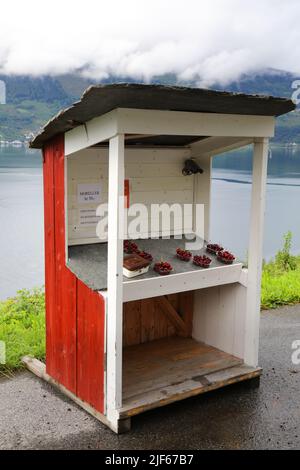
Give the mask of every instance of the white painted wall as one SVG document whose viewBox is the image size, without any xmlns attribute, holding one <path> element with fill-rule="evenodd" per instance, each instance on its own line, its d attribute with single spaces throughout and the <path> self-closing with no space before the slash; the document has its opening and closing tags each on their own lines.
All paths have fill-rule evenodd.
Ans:
<svg viewBox="0 0 300 470">
<path fill-rule="evenodd" d="M 213 287 L 206 289 L 196 290 L 194 294 L 194 307 L 193 330 L 192 335 L 197 341 L 201 341 L 244 360 L 245 338 L 246 304 L 247 288 L 238 283 L 234 283 L 226 285 Z"/>
<path fill-rule="evenodd" d="M 130 193 L 130 204 L 142 203 L 150 208 L 151 203 L 161 204 L 165 203 L 172 204 L 177 203 L 182 204 L 192 204 L 194 196 L 194 176 L 182 176 L 183 161 L 190 156 L 190 149 L 125 149 L 125 178 L 129 179 Z M 100 242 L 95 233 L 96 225 L 84 226 L 80 224 L 80 210 L 86 210 L 95 211 L 99 203 L 83 204 L 78 201 L 77 190 L 79 184 L 101 184 L 101 203 L 106 203 L 108 199 L 108 149 L 87 149 L 75 153 L 67 157 L 67 207 L 68 241 L 69 245 L 83 243 L 89 243 Z M 193 215 L 191 211 L 186 232 L 191 233 L 193 224 Z M 173 230 L 177 231 L 181 225 L 181 221 L 174 218 Z"/>
</svg>

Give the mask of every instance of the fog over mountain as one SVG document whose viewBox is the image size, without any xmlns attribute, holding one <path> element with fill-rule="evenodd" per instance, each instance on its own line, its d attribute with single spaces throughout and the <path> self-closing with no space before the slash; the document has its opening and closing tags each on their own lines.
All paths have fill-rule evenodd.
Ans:
<svg viewBox="0 0 300 470">
<path fill-rule="evenodd" d="M 174 74 L 179 81 L 194 81 L 197 86 L 210 86 L 215 83 L 225 86 L 247 74 L 262 73 L 267 69 L 278 69 L 300 74 L 300 30 L 299 26 L 300 4 L 298 0 L 253 0 L 249 2 L 238 0 L 211 0 L 207 2 L 197 0 L 147 1 L 140 0 L 100 2 L 95 0 L 64 2 L 56 0 L 47 3 L 36 0 L 19 1 L 12 0 L 1 3 L 0 53 L 0 74 L 37 75 L 60 75 L 79 73 L 94 80 L 102 80 L 114 76 L 129 77 L 134 80 L 150 81 L 157 75 Z"/>
<path fill-rule="evenodd" d="M 6 104 L 0 105 L 0 140 L 24 139 L 34 132 L 56 112 L 78 98 L 91 83 L 125 81 L 184 85 L 290 97 L 293 91 L 291 87 L 293 80 L 300 77 L 300 29 L 298 24 L 300 15 L 300 0 L 253 0 L 249 2 L 238 0 L 212 0 L 208 2 L 196 0 L 151 0 L 139 0 L 102 2 L 95 0 L 65 2 L 56 0 L 46 3 L 39 0 L 11 0 L 0 5 L 0 78 L 6 85 Z M 298 141 L 299 114 L 298 111 L 280 120 L 276 138 L 283 142 Z"/>
</svg>

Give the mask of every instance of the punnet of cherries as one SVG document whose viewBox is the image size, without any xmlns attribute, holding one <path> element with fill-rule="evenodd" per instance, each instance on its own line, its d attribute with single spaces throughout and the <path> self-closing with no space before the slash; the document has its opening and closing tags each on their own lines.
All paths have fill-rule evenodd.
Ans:
<svg viewBox="0 0 300 470">
<path fill-rule="evenodd" d="M 150 262 L 153 260 L 153 256 L 149 253 L 144 251 L 137 250 L 136 253 L 137 254 L 143 258 Z"/>
<path fill-rule="evenodd" d="M 207 244 L 206 250 L 207 252 L 215 254 L 217 257 L 217 259 L 225 264 L 232 264 L 235 259 L 235 257 L 233 254 L 226 250 L 221 246 L 217 244 Z"/>
<path fill-rule="evenodd" d="M 140 256 L 150 262 L 154 259 L 153 258 L 151 254 L 144 251 L 139 250 L 139 249 L 136 243 L 128 240 L 125 240 L 124 243 L 124 251 L 126 254 L 130 254 L 134 253 Z"/>
<path fill-rule="evenodd" d="M 170 263 L 169 263 L 165 261 L 161 261 L 154 264 L 154 270 L 161 275 L 168 275 L 173 269 Z"/>
<path fill-rule="evenodd" d="M 189 261 L 191 259 L 192 255 L 192 253 L 190 251 L 179 248 L 176 249 L 177 258 L 178 258 L 183 261 Z"/>
<path fill-rule="evenodd" d="M 235 259 L 235 256 L 231 253 L 228 251 L 223 250 L 223 251 L 218 252 L 217 256 L 218 260 L 226 264 L 232 264 Z"/>
<path fill-rule="evenodd" d="M 194 264 L 203 268 L 207 268 L 210 266 L 212 259 L 204 255 L 202 256 L 195 255 L 193 258 L 193 262 Z"/>
<path fill-rule="evenodd" d="M 224 249 L 221 245 L 217 244 L 207 244 L 206 248 L 207 252 L 214 254 L 216 254 Z"/>
<path fill-rule="evenodd" d="M 136 243 L 129 240 L 124 240 L 123 247 L 125 253 L 129 254 L 136 253 L 136 252 L 138 249 L 138 247 Z"/>
</svg>

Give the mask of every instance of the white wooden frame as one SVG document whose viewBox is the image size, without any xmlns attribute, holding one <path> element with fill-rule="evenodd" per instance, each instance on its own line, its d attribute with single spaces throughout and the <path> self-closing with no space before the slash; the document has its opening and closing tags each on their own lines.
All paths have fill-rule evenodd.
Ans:
<svg viewBox="0 0 300 470">
<path fill-rule="evenodd" d="M 123 238 L 122 236 L 124 228 L 124 135 L 118 135 L 110 139 L 109 146 L 109 188 L 108 211 L 108 271 L 107 275 L 108 293 L 107 306 L 108 310 L 107 323 L 107 397 L 106 401 L 107 405 L 107 415 L 109 420 L 114 421 L 118 419 L 117 411 L 122 405 L 122 339 L 123 327 L 122 323 L 123 319 Z"/>
<path fill-rule="evenodd" d="M 199 279 L 193 274 L 192 285 L 189 289 L 236 282 L 247 288 L 244 361 L 248 365 L 257 367 L 260 307 L 260 287 L 264 209 L 268 146 L 268 138 L 274 135 L 275 117 L 264 116 L 232 115 L 207 113 L 195 113 L 118 108 L 103 116 L 93 119 L 85 124 L 65 133 L 65 156 L 69 155 L 77 151 L 105 141 L 109 140 L 109 215 L 107 329 L 107 418 L 112 422 L 117 423 L 120 417 L 120 410 L 122 406 L 122 310 L 124 301 L 140 298 L 142 294 L 135 294 L 134 290 L 140 281 L 133 283 L 122 283 L 122 268 L 123 240 L 119 236 L 120 228 L 124 222 L 124 205 L 119 203 L 124 192 L 124 134 L 211 136 L 191 146 L 193 156 L 203 162 L 210 175 L 211 156 L 254 142 L 254 156 L 250 239 L 248 272 L 239 265 L 209 270 L 204 276 L 199 286 Z M 171 292 L 184 290 L 184 274 L 164 279 L 156 278 L 147 280 L 147 297 L 161 294 L 160 290 Z M 210 189 L 210 181 L 206 180 L 206 190 Z M 209 205 L 209 191 L 206 203 Z M 209 222 L 209 212 L 205 218 Z"/>
<path fill-rule="evenodd" d="M 215 267 L 205 270 L 200 270 L 168 275 L 169 276 L 156 277 L 144 279 L 130 280 L 123 282 L 123 301 L 125 302 L 181 292 L 191 291 L 197 289 L 202 289 L 214 286 L 222 285 L 240 282 L 242 267 L 242 263 L 237 263 L 232 265 Z"/>
<path fill-rule="evenodd" d="M 91 120 L 65 133 L 65 155 L 69 155 L 77 151 L 94 145 L 109 139 L 119 134 L 167 135 L 180 135 L 240 138 L 244 141 L 248 138 L 252 139 L 255 137 L 273 137 L 274 133 L 275 118 L 270 116 L 237 115 L 231 114 L 205 113 L 197 113 L 173 111 L 161 111 L 119 108 L 100 117 Z"/>
<path fill-rule="evenodd" d="M 262 260 L 263 238 L 265 203 L 267 173 L 268 155 L 268 138 L 263 139 L 256 139 L 254 144 L 253 159 L 252 193 L 249 242 L 248 257 L 247 296 L 245 335 L 245 346 L 244 359 L 245 363 L 256 368 L 258 362 L 259 334 L 260 314 L 261 276 L 262 268 Z"/>
</svg>

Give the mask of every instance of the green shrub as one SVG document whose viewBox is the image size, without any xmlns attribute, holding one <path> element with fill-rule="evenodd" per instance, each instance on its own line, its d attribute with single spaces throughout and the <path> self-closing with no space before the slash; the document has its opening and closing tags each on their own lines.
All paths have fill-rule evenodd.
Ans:
<svg viewBox="0 0 300 470">
<path fill-rule="evenodd" d="M 275 264 L 277 265 L 278 269 L 282 271 L 295 270 L 297 266 L 297 264 L 296 257 L 290 254 L 292 241 L 292 235 L 291 231 L 288 231 L 284 236 L 284 244 L 283 249 L 278 251 L 275 258 Z"/>
<path fill-rule="evenodd" d="M 267 263 L 263 262 L 262 284 L 261 303 L 263 308 L 275 308 L 280 305 L 290 304 L 300 302 L 300 256 L 291 256 L 292 234 L 289 230 L 284 236 L 284 247 L 276 254 L 275 259 Z"/>
</svg>

